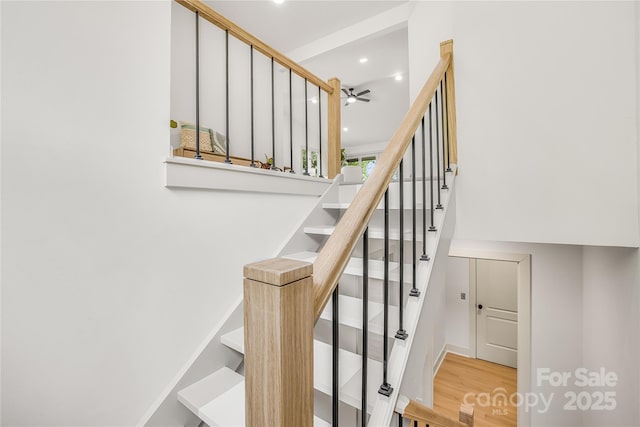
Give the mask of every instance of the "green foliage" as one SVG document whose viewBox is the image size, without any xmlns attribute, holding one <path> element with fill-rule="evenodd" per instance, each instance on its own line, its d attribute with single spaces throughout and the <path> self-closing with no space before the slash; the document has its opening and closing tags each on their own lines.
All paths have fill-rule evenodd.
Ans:
<svg viewBox="0 0 640 427">
<path fill-rule="evenodd" d="M 341 154 L 341 166 L 345 166 L 349 164 L 348 163 L 346 159 L 346 150 L 345 148 L 341 148 L 340 152 Z"/>
</svg>

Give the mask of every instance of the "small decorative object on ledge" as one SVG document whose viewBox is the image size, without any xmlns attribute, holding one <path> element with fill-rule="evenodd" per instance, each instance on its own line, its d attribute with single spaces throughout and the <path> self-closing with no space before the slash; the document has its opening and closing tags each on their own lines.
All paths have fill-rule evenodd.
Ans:
<svg viewBox="0 0 640 427">
<path fill-rule="evenodd" d="M 180 122 L 180 143 L 182 148 L 196 148 L 196 130 L 195 125 L 185 122 Z M 215 152 L 212 143 L 212 130 L 201 126 L 199 130 L 200 134 L 200 148 L 202 151 Z"/>
<path fill-rule="evenodd" d="M 271 169 L 273 165 L 273 158 L 267 157 L 269 156 L 265 154 L 266 163 L 262 163 L 261 167 L 264 169 Z"/>
</svg>

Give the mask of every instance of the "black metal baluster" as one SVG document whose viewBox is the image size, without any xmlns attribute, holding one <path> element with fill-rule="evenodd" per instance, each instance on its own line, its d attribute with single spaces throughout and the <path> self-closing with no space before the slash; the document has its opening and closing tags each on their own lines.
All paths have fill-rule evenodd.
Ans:
<svg viewBox="0 0 640 427">
<path fill-rule="evenodd" d="M 429 107 L 429 155 L 430 163 L 429 161 L 430 179 L 430 226 L 428 231 L 433 232 L 437 231 L 437 230 L 434 224 L 434 208 L 433 185 L 433 138 L 432 125 L 433 121 L 432 110 L 432 105 L 430 102 Z M 426 238 L 424 243 L 426 246 Z"/>
<path fill-rule="evenodd" d="M 447 133 L 447 168 L 446 172 L 452 172 L 451 168 L 450 167 L 450 136 L 448 131 Z M 445 96 L 447 100 L 447 107 L 448 105 L 448 98 L 447 79 L 447 75 L 445 72 L 444 76 L 445 88 Z M 447 123 L 448 121 L 448 116 L 447 118 Z"/>
<path fill-rule="evenodd" d="M 440 175 L 440 170 L 439 149 L 440 143 L 439 128 L 440 120 L 442 119 L 442 115 L 438 116 L 439 112 L 438 103 L 438 89 L 436 89 L 435 97 L 436 107 L 435 111 L 436 117 L 436 165 L 437 179 L 436 183 L 437 195 L 437 204 L 436 209 L 443 209 L 441 202 Z M 440 93 L 442 89 L 442 80 L 440 83 Z"/>
<path fill-rule="evenodd" d="M 272 127 L 272 159 L 271 170 L 276 169 L 276 160 L 275 151 L 276 153 L 275 144 L 275 91 L 274 72 L 275 62 L 273 56 L 271 59 L 271 105 Z"/>
<path fill-rule="evenodd" d="M 393 389 L 387 380 L 388 366 L 388 307 L 389 285 L 389 195 L 389 188 L 386 189 L 384 197 L 384 284 L 383 307 L 383 377 L 383 382 L 377 392 L 385 396 L 390 396 L 393 390 Z"/>
<path fill-rule="evenodd" d="M 252 44 L 251 46 L 250 64 L 251 68 L 250 77 L 251 83 L 250 87 L 251 97 L 251 105 L 250 109 L 251 115 L 251 161 L 250 166 L 256 168 L 255 159 L 255 141 L 254 108 L 254 49 Z"/>
<path fill-rule="evenodd" d="M 338 427 L 339 421 L 339 349 L 340 345 L 339 340 L 339 299 L 338 284 L 333 292 L 332 301 L 332 363 L 333 367 L 332 380 L 332 426 Z"/>
<path fill-rule="evenodd" d="M 412 179 L 412 250 L 412 288 L 409 295 L 413 297 L 418 297 L 420 293 L 416 286 L 417 254 L 417 240 L 416 227 L 417 223 L 416 202 L 416 171 L 415 134 L 412 138 Z"/>
<path fill-rule="evenodd" d="M 305 86 L 304 89 L 305 111 L 305 157 L 303 175 L 309 176 L 308 168 L 309 164 L 310 158 L 308 143 L 308 98 L 307 81 L 306 77 L 304 82 Z"/>
<path fill-rule="evenodd" d="M 318 87 L 318 106 L 319 128 L 319 173 L 318 177 L 323 178 L 324 178 L 322 174 L 322 119 L 321 96 L 322 98 L 321 89 L 322 88 Z"/>
<path fill-rule="evenodd" d="M 199 103 L 200 105 L 199 96 L 199 14 L 197 10 L 195 13 L 195 38 L 196 36 L 195 45 L 196 52 L 195 56 L 196 68 L 195 72 L 196 88 L 195 100 L 196 104 L 196 121 L 195 125 L 196 139 L 196 152 L 194 158 L 197 159 L 202 159 L 200 152 L 200 126 Z"/>
<path fill-rule="evenodd" d="M 401 427 L 403 426 L 403 419 L 402 414 L 399 414 L 398 412 L 398 426 Z"/>
<path fill-rule="evenodd" d="M 404 211 L 404 171 L 403 160 L 401 160 L 399 170 L 399 227 L 400 231 L 399 252 L 399 262 L 400 266 L 399 275 L 399 328 L 395 335 L 395 338 L 404 340 L 409 336 L 403 326 L 403 311 L 404 289 Z"/>
<path fill-rule="evenodd" d="M 363 313 L 362 344 L 362 372 L 361 395 L 361 427 L 366 427 L 367 415 L 367 400 L 368 366 L 368 294 L 369 286 L 368 263 L 368 226 L 363 233 L 363 274 L 362 293 L 363 305 L 362 309 Z"/>
<path fill-rule="evenodd" d="M 291 167 L 290 169 L 290 173 L 294 173 L 293 162 L 293 128 L 292 95 L 292 69 L 289 69 L 289 110 L 290 114 L 289 116 L 290 120 L 289 125 L 290 129 L 290 163 Z"/>
<path fill-rule="evenodd" d="M 426 147 L 425 124 L 425 120 L 424 115 L 421 120 L 422 140 L 422 194 L 423 210 L 422 208 L 423 216 L 422 221 L 423 225 L 422 229 L 423 241 L 422 250 L 423 252 L 420 258 L 421 261 L 429 261 L 430 258 L 426 251 L 426 192 Z M 431 110 L 431 104 L 429 104 L 429 113 Z M 431 213 L 434 212 L 432 208 Z"/>
<path fill-rule="evenodd" d="M 443 87 L 442 82 L 440 87 L 441 91 L 444 87 L 444 92 L 442 92 L 442 190 L 447 190 L 450 188 L 447 184 L 447 171 L 444 167 L 448 164 L 446 162 L 447 154 L 447 141 L 449 138 L 449 129 L 447 125 L 449 124 L 447 116 L 448 116 L 447 107 L 447 85 L 446 80 Z"/>
<path fill-rule="evenodd" d="M 225 32 L 225 75 L 226 87 L 225 91 L 226 95 L 225 103 L 226 113 L 225 119 L 226 145 L 226 154 L 225 163 L 232 163 L 230 159 L 230 150 L 229 113 L 229 104 L 230 100 L 229 95 L 230 86 L 229 83 L 229 32 L 228 28 Z"/>
</svg>

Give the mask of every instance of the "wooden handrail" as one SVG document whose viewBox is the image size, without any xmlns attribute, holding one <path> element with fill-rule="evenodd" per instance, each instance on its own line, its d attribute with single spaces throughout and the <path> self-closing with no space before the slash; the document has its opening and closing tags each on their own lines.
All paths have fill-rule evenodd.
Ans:
<svg viewBox="0 0 640 427">
<path fill-rule="evenodd" d="M 200 16 L 223 30 L 228 30 L 230 34 L 270 58 L 273 57 L 275 61 L 285 67 L 290 69 L 296 74 L 314 85 L 318 86 L 328 94 L 334 93 L 334 88 L 328 83 L 321 79 L 280 52 L 268 45 L 210 7 L 201 0 L 175 0 L 180 4 L 185 7 L 194 12 L 198 11 Z"/>
<path fill-rule="evenodd" d="M 416 422 L 419 427 L 427 426 L 434 427 L 473 427 L 474 423 L 473 418 L 473 407 L 466 405 L 461 405 L 459 412 L 459 421 L 454 420 L 438 413 L 431 409 L 415 401 L 411 400 L 404 410 L 403 418 L 410 420 L 412 427 Z"/>
<path fill-rule="evenodd" d="M 446 73 L 446 90 L 448 95 L 447 98 L 447 127 L 446 131 L 448 135 L 449 143 L 449 152 L 448 154 L 450 163 L 454 164 L 458 164 L 457 145 L 457 138 L 456 109 L 455 86 L 453 50 L 453 40 L 449 40 L 441 43 L 440 48 L 441 54 L 450 54 L 452 55 L 450 64 Z"/>
<path fill-rule="evenodd" d="M 377 162 L 375 167 L 361 189 L 356 195 L 340 221 L 320 252 L 314 264 L 314 278 L 313 282 L 314 302 L 314 314 L 317 321 L 334 291 L 339 278 L 343 273 L 352 252 L 367 226 L 374 212 L 402 159 L 440 83 L 452 60 L 452 53 L 441 51 L 441 59 L 426 82 L 421 91 Z"/>
</svg>

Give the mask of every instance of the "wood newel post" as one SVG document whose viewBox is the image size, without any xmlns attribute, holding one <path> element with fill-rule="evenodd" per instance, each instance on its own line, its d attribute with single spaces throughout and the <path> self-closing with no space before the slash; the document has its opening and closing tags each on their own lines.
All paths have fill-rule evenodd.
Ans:
<svg viewBox="0 0 640 427">
<path fill-rule="evenodd" d="M 456 113 L 455 90 L 454 65 L 453 44 L 453 40 L 448 40 L 440 43 L 440 53 L 442 58 L 448 54 L 451 55 L 450 63 L 446 73 L 447 109 L 448 116 L 447 129 L 449 136 L 449 158 L 451 164 L 457 164 L 458 162 Z"/>
<path fill-rule="evenodd" d="M 328 95 L 328 178 L 332 179 L 341 172 L 341 102 L 340 98 L 341 94 L 341 84 L 339 78 L 331 78 L 328 82 L 334 91 Z"/>
<path fill-rule="evenodd" d="M 459 410 L 459 421 L 464 424 L 468 427 L 474 427 L 474 407 L 470 405 L 466 405 L 462 404 Z"/>
<path fill-rule="evenodd" d="M 246 418 L 246 427 L 277 426 L 288 427 L 313 426 L 313 331 L 314 325 L 312 283 L 313 264 L 300 261 L 278 258 L 251 264 L 244 266 L 244 323 Z"/>
</svg>

